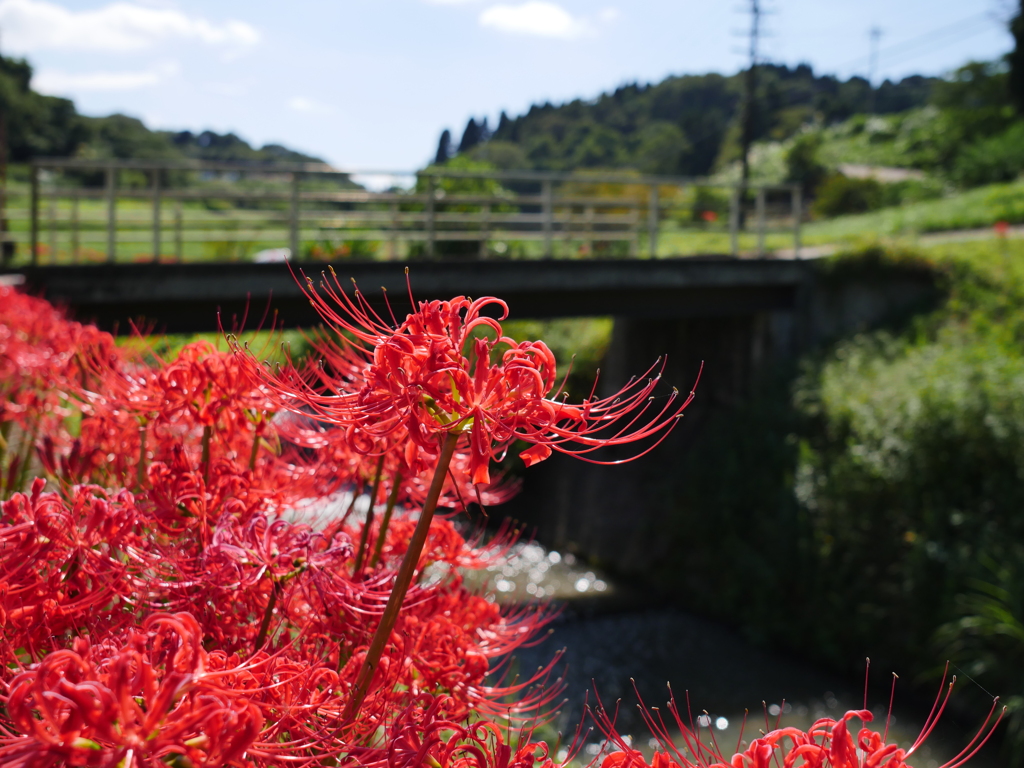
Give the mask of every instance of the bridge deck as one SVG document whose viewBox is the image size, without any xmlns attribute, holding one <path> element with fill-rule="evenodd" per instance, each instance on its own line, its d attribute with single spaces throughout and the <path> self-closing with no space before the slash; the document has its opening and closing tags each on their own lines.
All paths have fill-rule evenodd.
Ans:
<svg viewBox="0 0 1024 768">
<path fill-rule="evenodd" d="M 381 262 L 342 262 L 332 265 L 345 286 L 351 276 L 370 300 L 378 301 L 384 286 L 398 314 L 408 307 L 404 270 L 408 265 L 416 300 L 471 296 L 497 295 L 509 303 L 512 317 L 525 318 L 584 316 L 679 317 L 734 315 L 794 307 L 797 288 L 806 277 L 806 264 L 792 261 L 704 257 L 653 260 Z M 233 263 L 229 264 L 188 263 L 40 267 L 21 270 L 27 289 L 71 308 L 75 317 L 126 333 L 129 319 L 141 319 L 165 332 L 196 332 L 216 330 L 218 308 L 227 328 L 249 308 L 249 328 L 258 321 L 269 301 L 278 314 L 278 325 L 293 327 L 315 324 L 318 318 L 284 264 Z M 315 281 L 327 263 L 298 264 Z"/>
</svg>

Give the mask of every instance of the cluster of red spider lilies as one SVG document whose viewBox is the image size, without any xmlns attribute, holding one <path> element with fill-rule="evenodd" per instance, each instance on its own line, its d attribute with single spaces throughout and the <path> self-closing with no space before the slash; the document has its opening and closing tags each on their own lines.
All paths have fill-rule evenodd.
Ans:
<svg viewBox="0 0 1024 768">
<path fill-rule="evenodd" d="M 504 607 L 464 587 L 462 573 L 505 557 L 509 536 L 485 541 L 460 534 L 453 521 L 469 504 L 497 504 L 517 489 L 490 471 L 511 447 L 530 465 L 560 451 L 598 462 L 604 447 L 634 443 L 640 455 L 665 436 L 692 397 L 655 397 L 656 370 L 610 397 L 569 404 L 556 378 L 554 357 L 542 342 L 515 342 L 484 311 L 503 316 L 506 308 L 496 299 L 416 303 L 404 319 L 378 317 L 358 291 L 349 295 L 336 282 L 308 292 L 330 329 L 316 337 L 309 364 L 268 365 L 236 341 L 225 351 L 194 342 L 165 360 L 140 341 L 122 346 L 96 328 L 70 321 L 44 301 L 0 286 L 0 766 L 237 767 L 366 765 L 399 768 L 554 768 L 577 759 L 579 735 L 557 753 L 531 735 L 559 692 L 549 666 L 526 681 L 501 674 L 512 651 L 533 640 L 551 616 L 539 605 Z M 852 736 L 847 721 L 871 719 L 867 711 L 817 723 L 808 733 L 783 728 L 756 739 L 730 759 L 685 725 L 673 706 L 673 725 L 683 736 L 677 748 L 660 718 L 649 721 L 662 745 L 651 762 L 616 735 L 613 722 L 599 707 L 592 715 L 614 753 L 597 758 L 604 768 L 791 765 L 900 768 L 907 754 L 867 728 Z M 978 738 L 952 765 L 959 765 L 984 739 Z"/>
</svg>

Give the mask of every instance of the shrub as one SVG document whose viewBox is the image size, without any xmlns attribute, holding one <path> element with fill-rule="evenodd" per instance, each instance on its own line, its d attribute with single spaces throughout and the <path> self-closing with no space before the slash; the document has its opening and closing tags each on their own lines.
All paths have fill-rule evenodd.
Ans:
<svg viewBox="0 0 1024 768">
<path fill-rule="evenodd" d="M 830 177 L 820 186 L 817 197 L 812 206 L 812 210 L 816 216 L 828 217 L 867 212 L 881 207 L 883 203 L 883 189 L 881 184 L 873 179 L 865 179 L 849 178 L 839 173 Z"/>
<path fill-rule="evenodd" d="M 1024 122 L 1018 122 L 1000 134 L 974 142 L 963 149 L 958 155 L 951 176 L 961 186 L 973 186 L 1014 180 L 1024 169 Z"/>
<path fill-rule="evenodd" d="M 829 169 L 819 160 L 819 151 L 823 142 L 823 135 L 819 132 L 807 132 L 797 138 L 787 152 L 785 158 L 788 181 L 800 183 L 805 195 L 813 195 L 817 189 L 827 177 Z"/>
</svg>

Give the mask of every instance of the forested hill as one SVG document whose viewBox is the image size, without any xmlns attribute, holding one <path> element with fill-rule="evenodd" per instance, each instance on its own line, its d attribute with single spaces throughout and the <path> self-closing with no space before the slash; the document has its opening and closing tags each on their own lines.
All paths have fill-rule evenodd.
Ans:
<svg viewBox="0 0 1024 768">
<path fill-rule="evenodd" d="M 78 113 L 73 102 L 67 99 L 42 95 L 31 89 L 32 67 L 23 59 L 0 57 L 0 110 L 5 116 L 9 157 L 12 162 L 23 162 L 35 157 L 68 157 L 156 159 L 177 160 L 189 158 L 229 161 L 284 162 L 322 162 L 316 158 L 276 145 L 267 145 L 258 149 L 233 134 L 151 131 L 138 119 L 122 115 L 89 118 Z"/>
<path fill-rule="evenodd" d="M 535 105 L 524 115 L 512 119 L 503 113 L 492 134 L 485 121 L 470 120 L 457 147 L 449 135 L 442 135 L 438 153 L 439 162 L 456 153 L 490 161 L 499 167 L 562 170 L 581 168 L 633 168 L 648 172 L 706 175 L 721 161 L 737 156 L 742 86 L 742 73 L 728 77 L 716 74 L 675 76 L 654 85 L 627 85 L 588 101 L 580 99 L 561 105 Z M 887 81 L 874 89 L 860 76 L 843 81 L 831 76 L 816 76 L 807 64 L 793 68 L 771 64 L 759 66 L 754 139 L 785 139 L 813 119 L 829 125 L 870 109 L 880 114 L 898 112 L 927 104 L 936 78 L 913 76 L 896 83 Z"/>
</svg>

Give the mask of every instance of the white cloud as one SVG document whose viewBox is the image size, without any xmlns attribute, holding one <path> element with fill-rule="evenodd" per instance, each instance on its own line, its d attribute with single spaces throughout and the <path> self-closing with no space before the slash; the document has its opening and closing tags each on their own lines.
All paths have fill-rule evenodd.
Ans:
<svg viewBox="0 0 1024 768">
<path fill-rule="evenodd" d="M 287 106 L 294 111 L 310 114 L 332 114 L 337 111 L 335 107 L 308 99 L 300 96 L 292 97 L 288 102 Z"/>
<path fill-rule="evenodd" d="M 146 48 L 164 40 L 174 39 L 199 41 L 207 44 L 234 47 L 250 46 L 260 41 L 260 33 L 248 24 L 234 19 L 217 24 L 201 17 L 191 17 L 175 9 L 151 7 L 130 2 L 115 2 L 94 10 L 74 11 L 44 0 L 0 0 L 0 26 L 3 30 L 5 48 L 20 53 L 30 53 L 40 50 L 132 51 Z"/>
<path fill-rule="evenodd" d="M 606 7 L 599 12 L 598 17 L 602 23 L 610 23 L 615 21 L 620 17 L 620 13 L 617 8 L 611 7 Z"/>
<path fill-rule="evenodd" d="M 589 31 L 588 24 L 575 18 L 559 5 L 541 0 L 531 0 L 519 5 L 495 5 L 483 11 L 478 19 L 481 26 L 493 28 L 505 32 L 566 39 L 576 38 Z"/>
<path fill-rule="evenodd" d="M 155 85 L 176 74 L 179 69 L 176 63 L 169 63 L 155 69 L 114 72 L 77 72 L 71 73 L 58 70 L 41 70 L 33 76 L 32 87 L 39 92 L 52 95 L 63 95 L 85 91 L 112 91 L 133 90 Z"/>
</svg>

